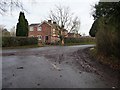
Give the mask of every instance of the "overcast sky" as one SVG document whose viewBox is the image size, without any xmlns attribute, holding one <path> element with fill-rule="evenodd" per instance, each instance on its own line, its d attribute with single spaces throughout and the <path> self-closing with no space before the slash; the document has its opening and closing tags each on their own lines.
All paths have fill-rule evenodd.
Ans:
<svg viewBox="0 0 120 90">
<path fill-rule="evenodd" d="M 83 34 L 84 33 L 87 35 L 89 35 L 89 31 L 93 22 L 94 22 L 93 18 L 91 14 L 93 9 L 92 6 L 100 0 L 36 0 L 36 2 L 35 2 L 31 0 L 24 0 L 23 5 L 24 3 L 25 8 L 28 12 L 29 13 L 25 12 L 25 16 L 29 23 L 29 24 L 34 23 L 39 23 L 47 18 L 50 10 L 55 8 L 55 5 L 59 5 L 59 4 L 70 7 L 71 12 L 75 14 L 75 16 L 78 16 L 80 18 L 81 24 L 80 28 L 79 33 Z M 19 12 L 20 11 L 16 10 L 12 12 L 12 16 L 10 13 L 5 14 L 7 15 L 1 16 L 0 14 L 0 24 L 5 25 L 8 30 L 14 26 L 16 26 L 17 22 L 18 22 Z M 30 3 L 30 1 L 34 2 L 32 3 Z"/>
</svg>

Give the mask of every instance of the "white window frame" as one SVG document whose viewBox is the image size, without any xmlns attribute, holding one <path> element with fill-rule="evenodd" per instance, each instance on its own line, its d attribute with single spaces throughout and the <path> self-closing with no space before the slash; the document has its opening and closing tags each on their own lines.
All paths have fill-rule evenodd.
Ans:
<svg viewBox="0 0 120 90">
<path fill-rule="evenodd" d="M 42 40 L 42 36 L 41 35 L 37 35 L 38 39 L 38 40 Z"/>
<path fill-rule="evenodd" d="M 29 27 L 30 31 L 33 31 L 35 29 L 33 27 Z"/>
<path fill-rule="evenodd" d="M 43 30 L 42 29 L 39 25 L 38 30 L 39 31 Z"/>
<path fill-rule="evenodd" d="M 53 29 L 53 34 L 55 34 L 55 29 Z"/>
</svg>

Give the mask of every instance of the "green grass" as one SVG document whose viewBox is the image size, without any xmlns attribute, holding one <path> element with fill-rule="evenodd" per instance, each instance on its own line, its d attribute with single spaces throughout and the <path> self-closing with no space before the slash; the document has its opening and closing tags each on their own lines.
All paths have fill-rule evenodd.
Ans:
<svg viewBox="0 0 120 90">
<path fill-rule="evenodd" d="M 65 43 L 65 46 L 69 46 L 76 45 L 86 45 L 91 44 L 95 44 L 95 42 L 82 42 L 80 43 Z"/>
<path fill-rule="evenodd" d="M 31 48 L 36 48 L 41 47 L 43 46 L 33 45 L 28 45 L 24 46 L 20 46 L 12 47 L 13 46 L 9 47 L 2 47 L 3 51 L 5 49 L 18 49 Z"/>
<path fill-rule="evenodd" d="M 95 47 L 92 49 L 90 49 L 90 56 L 94 58 L 96 60 L 97 60 L 103 64 L 110 67 L 114 69 L 118 69 L 116 70 L 120 69 L 120 60 L 114 56 L 107 56 L 100 54 L 98 54 L 96 48 Z"/>
</svg>

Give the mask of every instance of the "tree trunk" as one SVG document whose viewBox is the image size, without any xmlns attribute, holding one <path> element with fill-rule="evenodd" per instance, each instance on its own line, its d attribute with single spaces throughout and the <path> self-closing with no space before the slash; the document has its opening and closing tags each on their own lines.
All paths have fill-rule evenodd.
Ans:
<svg viewBox="0 0 120 90">
<path fill-rule="evenodd" d="M 64 39 L 62 39 L 62 43 L 61 41 L 62 46 L 64 46 Z"/>
<path fill-rule="evenodd" d="M 63 29 L 62 27 L 61 34 L 61 45 L 64 46 L 64 37 L 63 33 Z"/>
</svg>

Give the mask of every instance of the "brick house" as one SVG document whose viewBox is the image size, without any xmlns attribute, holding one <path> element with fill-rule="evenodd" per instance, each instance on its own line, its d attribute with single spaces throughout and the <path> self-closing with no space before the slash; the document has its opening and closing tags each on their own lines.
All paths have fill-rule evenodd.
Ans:
<svg viewBox="0 0 120 90">
<path fill-rule="evenodd" d="M 58 25 L 57 26 L 56 22 L 53 22 L 52 24 L 51 20 L 47 20 L 49 21 L 44 21 L 41 23 L 33 24 L 29 25 L 29 32 L 28 37 L 38 37 L 39 42 L 46 43 L 54 43 L 59 41 L 60 40 L 59 35 L 60 29 Z"/>
</svg>

